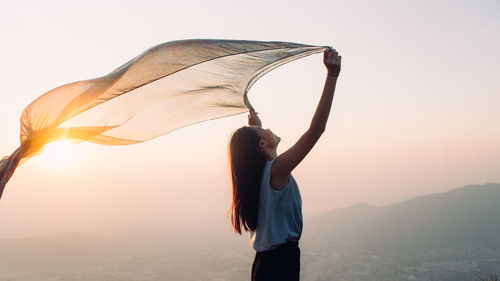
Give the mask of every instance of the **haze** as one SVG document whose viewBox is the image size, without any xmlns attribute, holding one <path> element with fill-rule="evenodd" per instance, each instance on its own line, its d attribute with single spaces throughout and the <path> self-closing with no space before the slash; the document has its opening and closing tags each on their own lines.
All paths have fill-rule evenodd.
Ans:
<svg viewBox="0 0 500 281">
<path fill-rule="evenodd" d="M 315 45 L 332 45 L 343 55 L 343 65 L 327 130 L 315 148 L 294 173 L 301 189 L 305 216 L 360 202 L 380 205 L 424 194 L 446 191 L 459 186 L 500 181 L 500 87 L 497 81 L 500 76 L 500 3 L 493 1 L 381 1 L 311 1 L 307 2 L 267 1 L 235 2 L 169 1 L 90 1 L 74 3 L 65 1 L 13 1 L 2 3 L 0 22 L 1 29 L 0 110 L 1 127 L 0 152 L 6 156 L 19 146 L 19 119 L 25 106 L 48 90 L 66 83 L 104 75 L 153 45 L 168 41 L 192 38 L 216 38 L 296 42 Z M 246 115 L 242 114 L 185 128 L 145 143 L 120 147 L 101 146 L 85 143 L 74 146 L 74 157 L 65 168 L 55 168 L 42 156 L 31 159 L 19 167 L 7 186 L 0 204 L 0 238 L 64 232 L 76 232 L 114 236 L 129 228 L 151 229 L 156 227 L 213 222 L 223 231 L 230 231 L 226 215 L 231 201 L 226 149 L 230 132 L 246 123 Z M 282 66 L 260 79 L 252 88 L 249 96 L 265 125 L 282 137 L 281 152 L 292 145 L 307 128 L 319 99 L 326 74 L 320 54 Z"/>
</svg>

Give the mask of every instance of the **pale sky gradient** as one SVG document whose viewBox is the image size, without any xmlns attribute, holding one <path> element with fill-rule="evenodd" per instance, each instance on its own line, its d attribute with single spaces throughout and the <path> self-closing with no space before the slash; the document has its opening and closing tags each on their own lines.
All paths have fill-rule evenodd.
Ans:
<svg viewBox="0 0 500 281">
<path fill-rule="evenodd" d="M 333 45 L 343 56 L 343 65 L 327 130 L 313 151 L 293 173 L 301 189 L 305 216 L 359 202 L 381 205 L 425 194 L 445 191 L 465 185 L 500 181 L 500 1 L 303 1 L 199 1 L 2 1 L 0 13 L 0 80 L 1 156 L 10 154 L 19 146 L 19 119 L 25 106 L 45 92 L 62 84 L 104 75 L 154 45 L 168 41 L 193 38 L 208 38 L 286 41 L 317 45 Z M 0 238 L 71 231 L 99 234 L 114 233 L 129 226 L 196 222 L 201 217 L 225 223 L 230 197 L 226 147 L 230 132 L 246 123 L 246 115 L 238 115 L 185 128 L 146 143 L 130 146 L 115 147 L 81 144 L 74 147 L 74 160 L 64 169 L 53 168 L 43 156 L 31 159 L 17 169 L 0 200 Z M 286 65 L 266 75 L 254 85 L 249 96 L 265 125 L 282 137 L 280 152 L 292 145 L 307 128 L 319 99 L 326 74 L 321 55 L 315 55 Z"/>
</svg>

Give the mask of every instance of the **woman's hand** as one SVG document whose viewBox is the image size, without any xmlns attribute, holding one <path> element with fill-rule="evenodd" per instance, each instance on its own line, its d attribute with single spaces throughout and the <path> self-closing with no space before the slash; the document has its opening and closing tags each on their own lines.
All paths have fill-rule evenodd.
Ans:
<svg viewBox="0 0 500 281">
<path fill-rule="evenodd" d="M 336 50 L 329 47 L 324 52 L 324 63 L 328 71 L 329 76 L 338 76 L 340 72 L 341 68 L 341 57 Z"/>
<path fill-rule="evenodd" d="M 263 127 L 260 119 L 257 114 L 259 114 L 251 109 L 248 116 L 248 125 L 253 126 Z"/>
</svg>

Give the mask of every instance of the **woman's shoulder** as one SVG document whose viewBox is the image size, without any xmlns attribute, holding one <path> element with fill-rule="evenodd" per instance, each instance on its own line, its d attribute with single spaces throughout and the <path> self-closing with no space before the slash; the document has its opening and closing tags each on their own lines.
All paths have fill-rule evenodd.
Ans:
<svg viewBox="0 0 500 281">
<path fill-rule="evenodd" d="M 271 188 L 272 189 L 276 191 L 281 191 L 285 190 L 287 186 L 291 176 L 291 174 L 290 174 L 286 177 L 280 177 L 276 175 L 276 171 L 274 170 L 273 172 L 273 169 L 276 158 L 268 162 L 269 164 L 269 184 Z"/>
<path fill-rule="evenodd" d="M 279 192 L 283 189 L 278 188 L 275 188 L 273 184 L 272 172 L 272 168 L 275 161 L 275 159 L 271 159 L 273 160 L 266 161 L 264 166 L 261 184 L 262 188 L 268 192 L 266 193 L 274 193 Z"/>
<path fill-rule="evenodd" d="M 271 159 L 273 160 L 266 161 L 264 165 L 262 176 L 263 180 L 264 180 L 263 183 L 265 183 L 265 181 L 269 182 L 269 178 L 271 177 L 272 164 L 273 165 L 275 159 Z"/>
</svg>

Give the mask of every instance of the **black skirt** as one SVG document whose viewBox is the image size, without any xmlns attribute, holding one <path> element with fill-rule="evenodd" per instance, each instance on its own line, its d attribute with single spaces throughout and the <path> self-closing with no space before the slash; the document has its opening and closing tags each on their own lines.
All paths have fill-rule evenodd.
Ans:
<svg viewBox="0 0 500 281">
<path fill-rule="evenodd" d="M 281 245 L 276 248 L 268 251 L 257 252 L 252 267 L 252 281 L 265 281 L 269 280 L 278 281 L 298 281 L 300 274 L 300 250 L 298 246 L 298 242 L 288 242 Z"/>
</svg>

